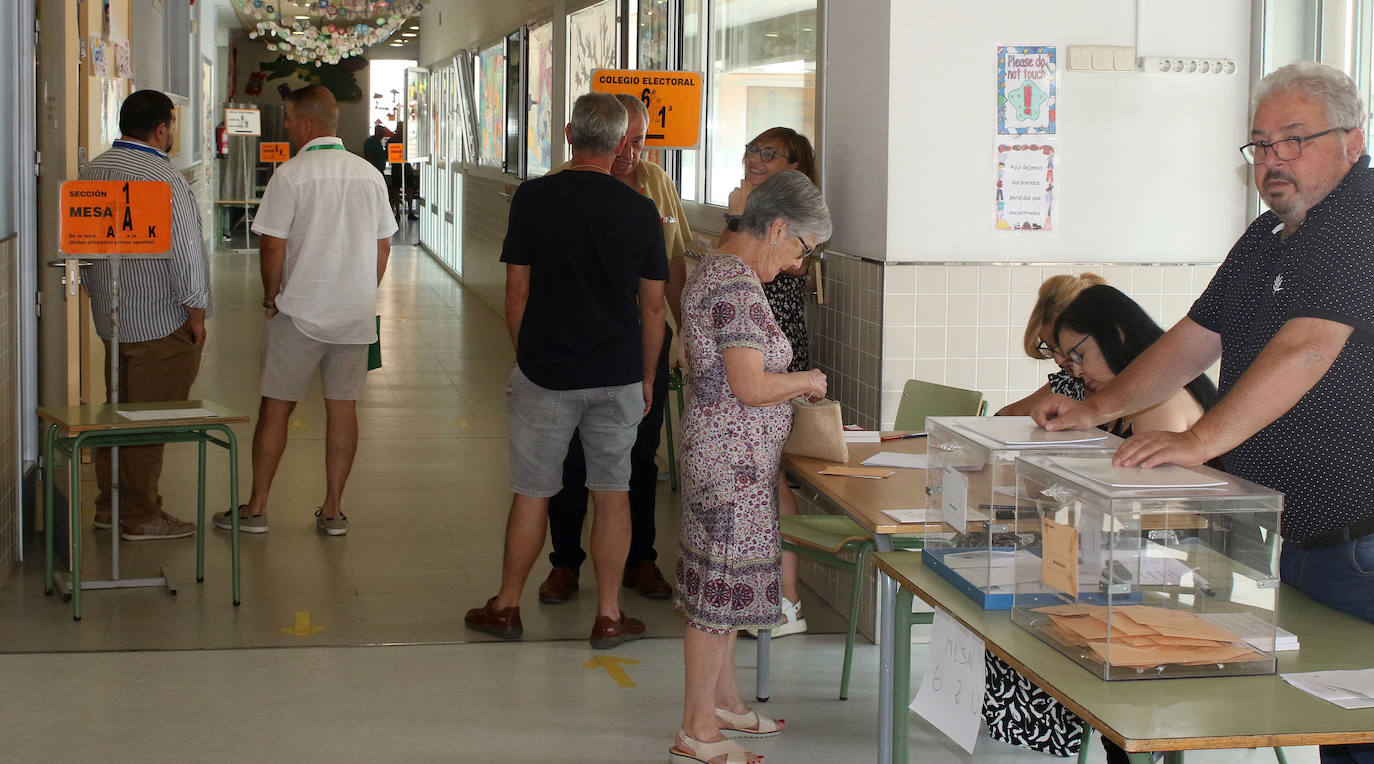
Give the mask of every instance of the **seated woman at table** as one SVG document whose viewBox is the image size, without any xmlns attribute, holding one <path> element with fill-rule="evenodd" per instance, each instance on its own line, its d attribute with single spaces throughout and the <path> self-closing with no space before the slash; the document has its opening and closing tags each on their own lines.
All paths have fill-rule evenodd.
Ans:
<svg viewBox="0 0 1374 764">
<path fill-rule="evenodd" d="M 681 523 L 675 604 L 688 620 L 684 643 L 686 691 L 682 727 L 669 753 L 674 762 L 760 762 L 726 737 L 776 735 L 784 726 L 745 707 L 735 677 L 734 655 L 737 631 L 745 627 L 770 628 L 780 623 L 780 546 L 777 496 L 781 450 L 791 425 L 791 398 L 821 399 L 826 393 L 826 376 L 817 369 L 787 372 L 792 354 L 790 343 L 773 316 L 761 285 L 796 264 L 832 235 L 828 209 L 818 189 L 801 172 L 785 171 L 774 174 L 753 190 L 728 250 L 706 256 L 688 279 L 683 296 L 683 342 L 690 385 L 683 419 Z"/>
<path fill-rule="evenodd" d="M 1028 416 L 1032 407 L 1041 400 L 1053 394 L 1063 394 L 1078 400 L 1083 399 L 1082 382 L 1067 371 L 1067 362 L 1054 341 L 1054 323 L 1065 308 L 1084 290 L 1091 286 L 1106 284 L 1105 280 L 1095 273 L 1085 272 L 1077 276 L 1063 274 L 1050 277 L 1043 282 L 1038 291 L 1037 300 L 1031 311 L 1025 331 L 1023 346 L 1028 357 L 1039 360 L 1053 360 L 1060 366 L 1057 371 L 1048 375 L 1048 382 L 1029 396 L 1007 405 L 996 413 L 1000 416 Z"/>
</svg>

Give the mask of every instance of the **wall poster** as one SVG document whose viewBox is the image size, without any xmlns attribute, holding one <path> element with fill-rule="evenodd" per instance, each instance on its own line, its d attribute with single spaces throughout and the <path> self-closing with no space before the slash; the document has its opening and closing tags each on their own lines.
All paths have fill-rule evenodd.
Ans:
<svg viewBox="0 0 1374 764">
<path fill-rule="evenodd" d="M 999 46 L 997 58 L 998 66 L 998 135 L 1055 135 L 1057 123 L 1057 83 L 1056 50 L 1055 46 Z"/>
<path fill-rule="evenodd" d="M 480 69 L 478 91 L 480 115 L 479 150 L 479 164 L 483 166 L 502 168 L 505 162 L 505 134 L 504 103 L 506 76 L 505 42 L 502 40 L 481 51 L 478 56 Z"/>
<path fill-rule="evenodd" d="M 1056 151 L 1054 146 L 1046 144 L 1003 144 L 996 146 L 995 228 L 1002 231 L 1027 231 L 1044 232 L 1053 230 Z"/>
</svg>

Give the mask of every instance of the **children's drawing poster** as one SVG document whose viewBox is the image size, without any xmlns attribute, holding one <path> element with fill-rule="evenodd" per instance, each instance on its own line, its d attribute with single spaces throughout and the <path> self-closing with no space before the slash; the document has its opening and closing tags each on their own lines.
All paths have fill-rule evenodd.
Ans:
<svg viewBox="0 0 1374 764">
<path fill-rule="evenodd" d="M 1055 46 L 998 46 L 998 135 L 1056 135 L 1057 85 L 1056 50 Z"/>
<path fill-rule="evenodd" d="M 1002 231 L 1046 232 L 1053 230 L 1056 151 L 1052 144 L 997 144 L 996 153 L 995 228 Z"/>
</svg>

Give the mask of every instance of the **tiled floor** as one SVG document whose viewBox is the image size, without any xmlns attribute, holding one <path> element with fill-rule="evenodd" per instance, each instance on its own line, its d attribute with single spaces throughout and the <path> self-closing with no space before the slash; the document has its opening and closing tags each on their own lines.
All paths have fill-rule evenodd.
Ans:
<svg viewBox="0 0 1374 764">
<path fill-rule="evenodd" d="M 371 374 L 360 410 L 360 449 L 345 501 L 352 528 L 342 539 L 317 535 L 311 515 L 323 492 L 323 408 L 317 390 L 298 407 L 270 506 L 271 532 L 243 539 L 243 606 L 231 607 L 228 587 L 228 539 L 216 530 L 208 541 L 206 582 L 193 583 L 194 547 L 190 540 L 122 545 L 124 575 L 148 575 L 164 563 L 178 576 L 182 590 L 175 599 L 153 589 L 88 592 L 83 622 L 73 623 L 61 601 L 41 595 L 41 549 L 31 544 L 26 563 L 0 591 L 0 703 L 6 733 L 0 760 L 185 761 L 379 761 L 618 762 L 662 761 L 681 714 L 681 621 L 669 604 L 624 594 L 626 611 L 647 620 L 650 638 L 614 650 L 635 686 L 620 688 L 602 668 L 584 666 L 596 654 L 584 642 L 595 608 L 590 586 L 566 606 L 541 606 L 534 591 L 548 568 L 537 565 L 522 606 L 527 641 L 519 644 L 472 644 L 486 637 L 463 629 L 461 615 L 496 590 L 507 505 L 502 380 L 513 358 L 503 322 L 421 252 L 398 246 L 381 293 L 384 368 Z M 870 761 L 874 756 L 876 648 L 859 646 L 850 701 L 834 701 L 842 643 L 835 635 L 817 634 L 775 642 L 772 714 L 790 719 L 793 731 L 755 746 L 773 762 Z M 215 256 L 216 315 L 194 395 L 255 415 L 260 292 L 256 257 L 221 251 Z M 917 719 L 912 747 L 915 761 L 1033 762 L 1043 758 L 983 738 L 972 758 Z M 194 449 L 169 448 L 163 485 L 166 507 L 186 518 L 194 511 Z M 661 484 L 658 549 L 670 574 L 676 542 L 676 497 Z M 90 531 L 88 506 L 84 535 L 88 577 L 108 572 L 110 533 Z M 1189 762 L 1269 762 L 1268 750 L 1190 755 Z M 809 618 L 818 632 L 836 630 L 839 619 L 811 597 Z M 224 459 L 211 457 L 210 495 L 223 503 Z M 247 489 L 251 426 L 241 426 L 241 483 Z M 741 683 L 752 688 L 753 645 L 741 644 Z M 1289 752 L 1291 763 L 1316 761 L 1309 749 Z"/>
</svg>

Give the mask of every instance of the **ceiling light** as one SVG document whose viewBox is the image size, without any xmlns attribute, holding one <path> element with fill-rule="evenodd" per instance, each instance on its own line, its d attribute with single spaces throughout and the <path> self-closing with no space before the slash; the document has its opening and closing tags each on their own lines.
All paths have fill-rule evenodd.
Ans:
<svg viewBox="0 0 1374 764">
<path fill-rule="evenodd" d="M 766 32 L 765 37 L 770 38 L 776 38 L 780 37 L 780 35 L 776 33 L 767 33 Z"/>
<path fill-rule="evenodd" d="M 300 20 L 309 20 L 310 18 L 309 16 L 301 15 L 296 15 L 293 19 Z"/>
<path fill-rule="evenodd" d="M 414 33 L 403 33 L 402 32 L 401 37 L 410 38 L 418 36 Z"/>
</svg>

